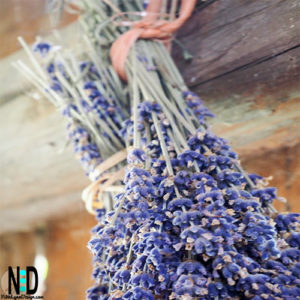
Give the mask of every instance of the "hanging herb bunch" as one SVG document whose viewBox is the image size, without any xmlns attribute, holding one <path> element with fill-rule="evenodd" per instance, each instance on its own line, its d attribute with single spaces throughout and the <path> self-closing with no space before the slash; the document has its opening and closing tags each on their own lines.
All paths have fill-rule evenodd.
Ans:
<svg viewBox="0 0 300 300">
<path fill-rule="evenodd" d="M 174 19 L 178 1 L 172 1 L 167 15 L 167 1 L 156 1 L 163 10 L 158 13 L 149 13 L 154 1 L 149 4 L 137 0 L 127 1 L 101 1 L 85 0 L 80 2 L 81 14 L 80 20 L 91 50 L 86 53 L 90 59 L 78 65 L 74 59 L 66 59 L 61 55 L 51 56 L 51 51 L 42 51 L 44 43 L 39 43 L 34 47 L 47 58 L 42 62 L 42 73 L 48 77 L 37 85 L 52 99 L 59 101 L 68 120 L 70 136 L 89 176 L 98 185 L 108 183 L 100 178 L 107 173 L 107 168 L 99 168 L 111 154 L 120 152 L 125 147 L 128 154 L 124 177 L 118 176 L 115 182 L 122 186 L 111 202 L 112 210 L 96 209 L 98 224 L 93 230 L 93 236 L 88 245 L 94 257 L 94 270 L 95 286 L 87 290 L 87 298 L 92 300 L 117 299 L 292 299 L 300 298 L 300 252 L 299 213 L 278 213 L 271 204 L 277 198 L 276 188 L 266 187 L 266 180 L 258 175 L 246 173 L 240 165 L 238 156 L 224 139 L 215 135 L 206 123 L 213 116 L 198 97 L 188 89 L 163 43 L 150 39 L 149 26 L 160 22 L 161 38 L 165 43 L 163 26 L 186 19 L 187 1 L 182 1 L 179 17 Z M 129 41 L 128 26 L 132 26 L 136 35 L 131 45 L 121 44 Z M 121 158 L 113 167 L 114 171 L 124 168 Z M 117 72 L 125 81 L 121 82 L 112 67 L 117 67 Z M 124 49 L 130 50 L 127 55 L 121 54 Z M 99 196 L 99 190 L 94 191 L 93 196 Z M 147 6 L 148 15 L 142 13 Z"/>
</svg>

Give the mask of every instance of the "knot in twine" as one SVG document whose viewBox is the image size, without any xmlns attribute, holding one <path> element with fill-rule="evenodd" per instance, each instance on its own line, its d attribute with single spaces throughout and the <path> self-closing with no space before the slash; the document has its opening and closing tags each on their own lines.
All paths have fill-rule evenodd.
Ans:
<svg viewBox="0 0 300 300">
<path fill-rule="evenodd" d="M 150 0 L 150 1 L 147 7 L 145 16 L 140 21 L 132 23 L 131 29 L 120 36 L 112 45 L 110 52 L 110 57 L 114 68 L 121 78 L 126 81 L 127 77 L 125 71 L 125 65 L 126 59 L 131 48 L 135 41 L 140 38 L 145 39 L 155 39 L 163 41 L 166 46 L 168 47 L 170 41 L 173 33 L 177 31 L 185 22 L 189 18 L 193 11 L 197 0 L 181 0 L 181 5 L 178 18 L 169 21 L 158 19 L 162 3 L 162 0 Z"/>
</svg>

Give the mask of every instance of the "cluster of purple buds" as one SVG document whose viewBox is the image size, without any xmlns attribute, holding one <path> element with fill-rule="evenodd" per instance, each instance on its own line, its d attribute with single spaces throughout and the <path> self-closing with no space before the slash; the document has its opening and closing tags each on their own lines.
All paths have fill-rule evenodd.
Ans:
<svg viewBox="0 0 300 300">
<path fill-rule="evenodd" d="M 121 128 L 126 116 L 127 107 L 121 104 L 122 99 L 112 89 L 108 84 L 104 84 L 103 77 L 106 70 L 99 70 L 92 61 L 79 62 L 77 66 L 72 65 L 68 65 L 68 60 L 63 58 L 63 55 L 57 55 L 61 49 L 46 42 L 39 42 L 34 45 L 33 50 L 36 54 L 48 79 L 49 90 L 47 91 L 58 107 L 62 106 L 62 114 L 66 117 L 68 122 L 67 126 L 68 136 L 73 145 L 74 152 L 81 163 L 87 175 L 89 175 L 101 161 L 124 147 L 124 141 L 120 133 Z"/>
<path fill-rule="evenodd" d="M 193 110 L 194 114 L 196 115 L 198 119 L 201 124 L 205 124 L 205 121 L 207 117 L 214 117 L 214 116 L 209 110 L 209 109 L 204 106 L 202 101 L 198 96 L 198 95 L 190 91 L 186 91 L 183 93 L 183 97 L 187 104 L 189 108 Z"/>
<path fill-rule="evenodd" d="M 186 137 L 186 146 L 182 147 L 175 138 L 174 128 L 167 122 L 162 108 L 157 103 L 141 102 L 138 107 L 137 130 L 138 128 L 141 148 L 131 150 L 128 155 L 128 167 L 124 182 L 126 191 L 116 197 L 114 211 L 106 214 L 97 226 L 94 237 L 88 244 L 97 261 L 96 285 L 87 292 L 88 299 L 252 299 L 295 299 L 300 296 L 299 268 L 300 264 L 299 236 L 299 214 L 273 215 L 268 207 L 277 196 L 275 188 L 262 188 L 249 178 L 260 180 L 259 176 L 246 174 L 237 167 L 238 157 L 225 140 L 218 137 L 203 126 Z M 134 139 L 134 121 L 128 121 L 123 130 L 123 135 L 131 144 Z M 202 121 L 209 115 L 207 110 L 196 107 Z"/>
<path fill-rule="evenodd" d="M 94 171 L 96 166 L 100 164 L 102 161 L 97 145 L 94 143 L 88 130 L 79 123 L 74 120 L 71 116 L 69 109 L 76 109 L 76 107 L 72 107 L 68 107 L 63 111 L 63 115 L 68 119 L 67 129 L 68 135 L 68 140 L 72 142 L 74 152 L 76 157 L 81 164 L 87 176 Z"/>
</svg>

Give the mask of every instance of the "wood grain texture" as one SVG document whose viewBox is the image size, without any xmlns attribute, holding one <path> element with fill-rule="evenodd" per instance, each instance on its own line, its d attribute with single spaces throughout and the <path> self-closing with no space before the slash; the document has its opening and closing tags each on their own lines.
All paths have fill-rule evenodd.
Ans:
<svg viewBox="0 0 300 300">
<path fill-rule="evenodd" d="M 217 117 L 213 122 L 213 128 L 219 134 L 229 139 L 239 150 L 244 155 L 250 155 L 253 151 L 257 152 L 268 151 L 276 147 L 289 147 L 300 142 L 300 85 L 300 21 L 298 17 L 300 10 L 300 2 L 293 0 L 248 1 L 240 0 L 221 0 L 212 2 L 194 14 L 178 33 L 178 39 L 193 56 L 192 61 L 187 62 L 183 58 L 181 49 L 175 45 L 173 51 L 173 56 L 189 87 L 200 95 Z"/>
<path fill-rule="evenodd" d="M 275 76 L 279 77 L 287 68 L 292 72 L 288 72 L 288 79 L 296 85 L 295 71 L 299 77 L 299 61 L 298 57 L 300 42 L 300 22 L 299 18 L 300 6 L 298 0 L 289 0 L 285 1 L 279 0 L 254 1 L 234 0 L 220 0 L 212 3 L 193 15 L 178 34 L 178 38 L 186 48 L 193 56 L 193 61 L 185 62 L 182 58 L 180 49 L 175 46 L 173 52 L 177 63 L 188 85 L 198 91 L 202 91 L 210 99 L 210 94 L 206 90 L 206 84 L 211 83 L 216 90 L 220 90 L 221 97 L 224 92 L 233 93 L 238 86 L 245 88 L 244 83 L 232 79 L 232 73 L 239 74 L 234 77 L 240 77 L 243 81 L 243 71 L 259 65 L 261 71 L 265 71 L 264 62 L 268 63 L 270 70 L 268 71 L 269 77 L 267 81 L 272 81 L 273 85 L 277 84 Z M 286 66 L 278 66 L 274 59 L 289 52 L 286 56 Z M 265 78 L 258 78 L 253 81 L 248 80 L 249 88 L 254 88 L 258 80 L 263 82 Z M 292 54 L 293 58 L 289 62 L 288 59 Z M 216 97 L 216 91 L 211 97 Z M 298 50 L 290 54 L 293 49 Z M 223 80 L 228 81 L 223 84 Z"/>
<path fill-rule="evenodd" d="M 219 135 L 229 140 L 232 146 L 244 157 L 253 155 L 253 153 L 262 153 L 283 147 L 293 147 L 300 143 L 300 94 L 285 101 L 278 101 L 271 98 L 265 98 L 263 97 L 254 99 L 245 99 L 243 102 L 238 99 L 230 98 L 216 102 L 210 103 L 209 107 L 218 116 L 211 123 L 213 131 Z"/>
<path fill-rule="evenodd" d="M 0 146 L 0 164 L 1 174 L 0 189 L 1 193 L 0 204 L 0 232 L 3 231 L 19 229 L 25 226 L 40 222 L 56 214 L 72 212 L 81 208 L 80 192 L 89 182 L 85 177 L 80 165 L 75 159 L 70 146 L 65 149 L 66 141 L 65 125 L 59 112 L 54 109 L 52 105 L 43 100 L 39 103 L 28 96 L 23 95 L 2 105 L 0 109 L 0 135 L 2 142 Z"/>
<path fill-rule="evenodd" d="M 244 101 L 250 98 L 254 99 L 263 97 L 271 99 L 272 98 L 278 101 L 285 101 L 291 97 L 296 93 L 300 92 L 299 86 L 300 78 L 300 48 L 293 48 L 281 54 L 264 61 L 242 67 L 237 70 L 225 74 L 221 74 L 213 79 L 202 83 L 191 88 L 195 91 L 208 102 L 213 101 L 215 102 L 227 98 L 237 98 L 241 101 Z"/>
</svg>

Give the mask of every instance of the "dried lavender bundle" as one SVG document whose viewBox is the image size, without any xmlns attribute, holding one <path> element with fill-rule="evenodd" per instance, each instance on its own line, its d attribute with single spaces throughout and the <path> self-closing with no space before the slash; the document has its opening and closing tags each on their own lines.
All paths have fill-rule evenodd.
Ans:
<svg viewBox="0 0 300 300">
<path fill-rule="evenodd" d="M 300 296 L 299 229 L 299 214 L 277 214 L 271 204 L 277 196 L 274 188 L 265 187 L 263 178 L 254 174 L 249 175 L 240 167 L 237 155 L 224 140 L 211 132 L 204 121 L 210 114 L 197 97 L 188 91 L 179 73 L 164 49 L 158 43 L 139 41 L 127 64 L 127 74 L 132 92 L 132 109 L 133 121 L 129 120 L 123 130 L 124 138 L 133 148 L 128 155 L 128 166 L 124 181 L 126 190 L 116 197 L 115 210 L 103 216 L 103 212 L 99 211 L 99 223 L 94 230 L 94 237 L 88 245 L 95 257 L 95 272 L 96 285 L 88 291 L 88 299 L 292 299 Z M 119 1 L 123 12 L 127 3 Z M 108 14 L 111 7 L 102 7 Z"/>
<path fill-rule="evenodd" d="M 99 212 L 99 223 L 94 230 L 94 237 L 88 245 L 95 257 L 95 273 L 96 285 L 88 291 L 88 299 L 278 299 L 292 299 L 300 295 L 299 274 L 299 234 L 297 230 L 299 223 L 299 214 L 274 214 L 271 204 L 276 197 L 275 188 L 265 188 L 261 177 L 253 174 L 248 176 L 239 168 L 237 155 L 222 138 L 218 137 L 205 127 L 205 119 L 209 114 L 195 94 L 185 91 L 179 98 L 164 94 L 166 104 L 152 91 L 160 89 L 160 93 L 165 93 L 167 87 L 164 80 L 156 83 L 155 88 L 141 82 L 138 77 L 145 77 L 147 83 L 152 75 L 146 75 L 142 68 L 147 72 L 147 66 L 142 64 L 140 55 L 145 55 L 147 64 L 151 62 L 158 73 L 157 66 L 146 53 L 142 53 L 146 42 L 138 42 L 138 57 L 132 57 L 131 84 L 136 85 L 132 106 L 136 116 L 125 132 L 131 132 L 124 137 L 135 147 L 129 152 L 127 172 L 125 178 L 125 192 L 116 197 L 115 210 L 104 216 Z M 197 127 L 183 111 L 193 114 L 188 108 L 188 103 L 197 103 L 196 113 L 201 124 Z M 172 108 L 175 104 L 183 120 L 176 119 Z"/>
<path fill-rule="evenodd" d="M 74 49 L 69 49 L 43 41 L 36 42 L 31 51 L 24 40 L 20 38 L 21 43 L 25 49 L 32 63 L 34 71 L 19 60 L 15 65 L 20 70 L 29 78 L 42 94 L 59 109 L 67 121 L 68 141 L 72 143 L 75 155 L 80 162 L 87 176 L 93 181 L 101 180 L 103 175 L 109 172 L 114 175 L 116 169 L 125 164 L 120 159 L 108 169 L 99 168 L 102 162 L 113 154 L 124 149 L 125 144 L 120 132 L 122 124 L 129 114 L 129 108 L 125 90 L 111 66 L 99 63 L 99 58 L 90 53 L 94 51 L 89 45 L 88 50 L 76 55 Z M 111 201 L 103 201 L 93 194 L 83 197 L 83 201 L 94 202 L 86 204 L 87 209 L 92 213 L 94 208 L 105 206 L 108 210 L 112 206 Z M 108 195 L 103 196 L 107 199 L 112 197 Z M 112 183 L 118 182 L 118 177 Z"/>
<path fill-rule="evenodd" d="M 189 91 L 168 53 L 160 43 L 142 40 L 137 42 L 127 60 L 127 70 L 129 97 L 118 102 L 119 108 L 114 114 L 124 121 L 126 113 L 131 106 L 131 117 L 122 123 L 115 122 L 119 132 L 113 132 L 128 150 L 127 168 L 124 180 L 124 191 L 116 196 L 113 211 L 97 210 L 99 224 L 93 229 L 93 237 L 88 245 L 94 256 L 94 271 L 95 285 L 86 292 L 88 299 L 289 299 L 300 298 L 300 253 L 299 214 L 281 214 L 276 212 L 272 205 L 273 200 L 277 198 L 275 188 L 265 187 L 265 179 L 254 174 L 247 174 L 240 166 L 237 155 L 225 140 L 215 135 L 206 123 L 206 119 L 212 115 L 195 94 Z M 83 0 L 80 5 L 83 11 L 81 21 L 90 42 L 100 59 L 111 74 L 108 53 L 111 43 L 127 30 L 127 25 L 139 18 L 137 11 L 143 11 L 143 1 L 103 1 Z M 96 79 L 105 80 L 113 88 L 119 89 L 120 83 L 112 76 Z M 92 133 L 92 129 L 82 118 L 82 123 Z M 95 131 L 105 130 L 98 124 Z M 60 76 L 60 85 L 65 82 Z M 88 90 L 93 93 L 94 85 Z M 90 98 L 91 105 L 95 98 Z M 98 151 L 103 148 L 98 144 Z"/>
<path fill-rule="evenodd" d="M 124 143 L 120 136 L 119 131 L 127 113 L 125 105 L 121 105 L 122 97 L 114 92 L 114 86 L 110 86 L 115 82 L 104 82 L 103 77 L 104 68 L 98 68 L 96 64 L 90 60 L 86 60 L 80 61 L 66 52 L 62 53 L 56 48 L 45 42 L 39 42 L 33 46 L 33 51 L 37 53 L 39 62 L 47 77 L 49 88 L 46 93 L 51 89 L 51 93 L 55 93 L 58 98 L 62 99 L 62 113 L 68 120 L 67 128 L 69 133 L 70 138 L 74 144 L 74 149 L 80 158 L 84 168 L 88 174 L 100 163 L 101 159 L 108 157 L 116 151 L 124 148 Z"/>
</svg>

